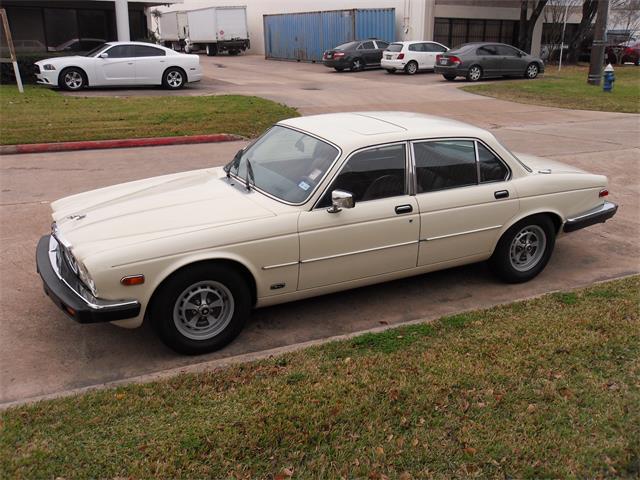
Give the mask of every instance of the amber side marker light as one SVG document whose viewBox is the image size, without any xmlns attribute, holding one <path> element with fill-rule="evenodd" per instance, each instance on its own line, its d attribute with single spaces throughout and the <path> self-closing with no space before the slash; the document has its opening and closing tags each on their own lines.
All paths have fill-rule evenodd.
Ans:
<svg viewBox="0 0 640 480">
<path fill-rule="evenodd" d="M 145 279 L 144 275 L 140 274 L 141 275 L 135 275 L 127 276 L 123 277 L 120 281 L 121 284 L 127 286 L 139 285 L 144 283 Z"/>
</svg>

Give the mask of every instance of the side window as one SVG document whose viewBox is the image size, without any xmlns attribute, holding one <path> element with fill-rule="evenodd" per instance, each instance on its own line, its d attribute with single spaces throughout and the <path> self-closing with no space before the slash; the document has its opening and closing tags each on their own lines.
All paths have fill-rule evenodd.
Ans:
<svg viewBox="0 0 640 480">
<path fill-rule="evenodd" d="M 142 57 L 161 56 L 165 56 L 165 52 L 162 50 L 151 46 L 133 45 L 134 57 Z"/>
<path fill-rule="evenodd" d="M 377 47 L 379 49 L 386 49 L 389 45 L 389 43 L 382 41 L 378 41 L 380 40 L 376 41 Z"/>
<path fill-rule="evenodd" d="M 495 46 L 484 46 L 477 49 L 476 54 L 480 56 L 486 56 L 497 55 L 497 51 Z"/>
<path fill-rule="evenodd" d="M 331 192 L 337 189 L 344 190 L 352 193 L 357 202 L 404 195 L 406 179 L 406 163 L 405 144 L 399 144 L 371 149 L 355 154 L 349 159 L 331 185 L 317 207 L 327 207 L 331 205 Z"/>
<path fill-rule="evenodd" d="M 477 184 L 477 168 L 475 154 L 474 142 L 465 140 L 452 140 L 448 141 L 435 141 L 418 143 L 414 144 L 417 184 L 417 193 L 422 193 Z"/>
<path fill-rule="evenodd" d="M 518 56 L 518 54 L 517 50 L 509 46 L 503 45 L 499 45 L 494 48 L 496 48 L 499 55 L 510 56 L 514 57 Z"/>
<path fill-rule="evenodd" d="M 415 44 L 410 44 L 408 48 L 410 52 L 411 51 L 422 51 L 422 49 L 421 44 L 417 44 L 413 43 Z"/>
<path fill-rule="evenodd" d="M 431 51 L 439 53 L 442 53 L 447 51 L 447 48 L 439 44 L 432 43 L 431 46 Z"/>
<path fill-rule="evenodd" d="M 373 41 L 366 41 L 361 44 L 361 48 L 364 49 L 375 49 L 375 47 Z"/>
<path fill-rule="evenodd" d="M 491 182 L 504 181 L 509 174 L 509 171 L 503 163 L 489 150 L 478 141 L 478 155 L 479 159 L 480 181 L 483 182 Z"/>
<path fill-rule="evenodd" d="M 132 57 L 131 47 L 128 45 L 118 45 L 113 47 L 105 52 L 109 55 L 109 58 L 125 58 Z"/>
</svg>

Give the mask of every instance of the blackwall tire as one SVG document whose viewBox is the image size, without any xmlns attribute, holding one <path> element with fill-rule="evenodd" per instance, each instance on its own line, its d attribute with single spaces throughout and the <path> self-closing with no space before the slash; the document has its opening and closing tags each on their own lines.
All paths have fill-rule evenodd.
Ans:
<svg viewBox="0 0 640 480">
<path fill-rule="evenodd" d="M 185 85 L 187 80 L 185 72 L 181 69 L 176 67 L 171 67 L 166 70 L 163 75 L 163 86 L 168 89 L 173 90 L 177 90 L 183 88 Z"/>
<path fill-rule="evenodd" d="M 546 215 L 535 215 L 526 218 L 516 223 L 505 232 L 500 239 L 489 262 L 492 271 L 503 280 L 509 283 L 520 283 L 528 281 L 535 277 L 544 269 L 552 255 L 555 243 L 556 232 L 554 222 Z"/>
<path fill-rule="evenodd" d="M 411 61 L 405 65 L 405 72 L 409 75 L 413 75 L 417 73 L 418 71 L 418 65 L 415 61 Z"/>
<path fill-rule="evenodd" d="M 77 91 L 83 89 L 87 84 L 87 79 L 86 75 L 84 71 L 78 68 L 74 67 L 63 69 L 59 76 L 58 83 L 59 87 L 65 90 L 70 91 Z"/>
<path fill-rule="evenodd" d="M 237 337 L 251 312 L 252 298 L 247 282 L 241 273 L 225 265 L 202 263 L 181 270 L 170 277 L 159 287 L 150 306 L 150 318 L 156 331 L 164 343 L 177 352 L 189 355 L 202 354 L 220 349 Z"/>
</svg>

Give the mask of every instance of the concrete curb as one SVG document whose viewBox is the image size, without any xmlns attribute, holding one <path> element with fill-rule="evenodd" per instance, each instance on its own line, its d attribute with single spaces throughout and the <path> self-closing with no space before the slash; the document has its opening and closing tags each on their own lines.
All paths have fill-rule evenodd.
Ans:
<svg viewBox="0 0 640 480">
<path fill-rule="evenodd" d="M 555 293 L 579 290 L 604 283 L 639 276 L 638 272 L 604 279 L 590 283 L 581 284 L 568 289 L 559 289 L 519 298 L 478 307 L 449 312 L 443 315 L 432 315 L 394 324 L 383 325 L 363 330 L 322 338 L 315 339 L 265 350 L 246 353 L 167 369 L 159 371 L 92 385 L 0 403 L 0 412 L 12 408 L 44 401 L 81 395 L 89 392 L 103 390 L 131 384 L 139 384 L 170 379 L 182 374 L 188 374 L 210 372 L 223 369 L 234 365 L 258 361 L 280 356 L 289 353 L 332 342 L 351 339 L 367 333 L 378 333 L 406 326 L 427 323 L 432 323 L 443 317 L 487 309 L 518 302 L 536 299 Z"/>
<path fill-rule="evenodd" d="M 136 147 L 159 146 L 204 143 L 212 143 L 243 140 L 245 139 L 239 135 L 227 134 L 205 134 L 200 135 L 165 137 L 141 138 L 109 140 L 83 141 L 29 144 L 7 145 L 0 146 L 0 155 L 35 153 L 40 153 L 72 151 L 95 149 L 130 148 Z"/>
</svg>

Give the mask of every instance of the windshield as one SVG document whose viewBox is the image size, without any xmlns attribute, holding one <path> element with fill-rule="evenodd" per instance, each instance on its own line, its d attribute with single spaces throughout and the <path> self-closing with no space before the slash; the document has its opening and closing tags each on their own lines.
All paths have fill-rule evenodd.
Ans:
<svg viewBox="0 0 640 480">
<path fill-rule="evenodd" d="M 92 57 L 96 55 L 99 52 L 109 46 L 107 43 L 104 43 L 100 45 L 91 50 L 85 54 L 83 55 L 87 57 Z"/>
<path fill-rule="evenodd" d="M 338 149 L 323 141 L 304 133 L 281 126 L 275 126 L 268 131 L 244 152 L 226 167 L 230 173 L 244 180 L 247 176 L 247 159 L 250 163 L 248 181 L 258 189 L 288 203 L 301 204 L 309 198 L 339 153 Z"/>
</svg>

